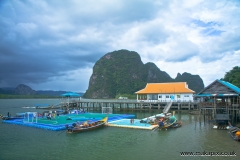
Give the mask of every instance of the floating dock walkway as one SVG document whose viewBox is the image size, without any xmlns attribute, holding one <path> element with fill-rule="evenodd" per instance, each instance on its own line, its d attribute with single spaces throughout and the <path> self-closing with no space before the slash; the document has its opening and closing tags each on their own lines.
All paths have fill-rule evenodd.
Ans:
<svg viewBox="0 0 240 160">
<path fill-rule="evenodd" d="M 137 129 L 152 130 L 156 128 L 157 127 L 159 126 L 157 125 L 153 125 L 144 123 L 140 123 L 140 120 L 138 119 L 134 119 L 134 123 L 133 121 L 131 124 L 130 119 L 122 119 L 120 120 L 109 122 L 108 121 L 107 126 L 115 127 L 128 128 Z"/>
</svg>

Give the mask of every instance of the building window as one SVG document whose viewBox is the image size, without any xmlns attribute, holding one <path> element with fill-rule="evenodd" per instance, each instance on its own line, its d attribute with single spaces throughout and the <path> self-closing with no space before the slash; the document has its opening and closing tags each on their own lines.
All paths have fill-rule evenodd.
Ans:
<svg viewBox="0 0 240 160">
<path fill-rule="evenodd" d="M 147 95 L 139 95 L 138 98 L 140 100 L 147 100 Z"/>
<path fill-rule="evenodd" d="M 156 94 L 153 95 L 153 100 L 158 100 L 158 95 Z"/>
<path fill-rule="evenodd" d="M 184 95 L 184 97 L 189 97 L 189 95 Z"/>
<path fill-rule="evenodd" d="M 159 98 L 162 98 L 162 95 L 159 95 Z"/>
<path fill-rule="evenodd" d="M 178 95 L 177 94 L 177 98 L 180 98 L 182 96 Z"/>
<path fill-rule="evenodd" d="M 166 95 L 166 98 L 169 98 L 169 95 Z"/>
<path fill-rule="evenodd" d="M 157 99 L 158 95 L 156 94 L 149 94 L 148 96 L 148 100 L 157 100 L 158 98 Z"/>
</svg>

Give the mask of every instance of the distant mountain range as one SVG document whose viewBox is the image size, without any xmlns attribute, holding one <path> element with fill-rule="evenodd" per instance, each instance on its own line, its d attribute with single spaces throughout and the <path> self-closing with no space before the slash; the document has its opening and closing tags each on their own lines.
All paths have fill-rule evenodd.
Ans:
<svg viewBox="0 0 240 160">
<path fill-rule="evenodd" d="M 17 88 L 11 87 L 6 87 L 0 88 L 0 94 L 8 94 L 12 95 L 10 94 L 25 95 L 42 95 L 57 96 L 61 96 L 61 94 L 63 94 L 67 92 L 70 92 L 68 91 L 61 91 L 45 90 L 40 90 L 36 91 L 32 89 L 28 86 L 23 84 L 21 84 L 16 87 Z M 85 93 L 77 93 L 81 95 L 79 96 L 81 96 Z"/>
<path fill-rule="evenodd" d="M 203 89 L 204 87 L 203 81 L 199 75 L 193 75 L 189 73 L 177 74 L 176 78 L 171 78 L 168 73 L 159 69 L 154 63 L 150 62 L 143 64 L 140 56 L 137 52 L 125 50 L 118 50 L 106 54 L 99 59 L 95 64 L 93 68 L 93 72 L 90 78 L 89 85 L 86 93 L 79 93 L 85 98 L 114 98 L 120 94 L 125 94 L 134 95 L 134 93 L 144 88 L 147 83 L 186 82 L 187 82 L 189 88 L 197 93 Z M 16 88 L 0 88 L 0 94 L 6 94 L 29 95 L 44 95 L 59 96 L 68 91 L 62 91 L 42 90 L 36 91 L 27 86 L 23 84 L 19 84 Z M 168 66 L 173 68 L 175 66 Z"/>
</svg>

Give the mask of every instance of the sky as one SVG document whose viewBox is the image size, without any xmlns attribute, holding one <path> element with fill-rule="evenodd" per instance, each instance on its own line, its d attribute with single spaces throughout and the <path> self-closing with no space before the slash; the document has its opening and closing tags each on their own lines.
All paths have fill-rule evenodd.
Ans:
<svg viewBox="0 0 240 160">
<path fill-rule="evenodd" d="M 59 90 L 79 92 L 85 92 L 88 87 L 90 78 L 94 64 L 103 56 L 107 53 L 118 50 L 124 49 L 137 52 L 140 56 L 143 63 L 152 62 L 156 64 L 159 69 L 166 72 L 173 78 L 185 72 L 195 75 L 199 75 L 203 80 L 205 87 L 217 79 L 223 78 L 226 73 L 236 66 L 240 66 L 240 1 L 236 0 L 191 0 L 155 0 L 153 1 L 145 0 L 45 0 L 0 0 L 0 87 L 16 87 L 20 84 L 25 84 L 35 90 Z"/>
</svg>

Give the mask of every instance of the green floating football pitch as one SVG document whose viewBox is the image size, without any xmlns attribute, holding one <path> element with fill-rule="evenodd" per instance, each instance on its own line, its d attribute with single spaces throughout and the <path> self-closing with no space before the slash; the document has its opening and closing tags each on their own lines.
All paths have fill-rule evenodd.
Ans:
<svg viewBox="0 0 240 160">
<path fill-rule="evenodd" d="M 56 125 L 63 124 L 67 124 L 72 123 L 78 121 L 80 121 L 79 122 L 88 120 L 92 121 L 96 121 L 102 119 L 107 116 L 106 114 L 94 113 L 85 113 L 81 114 L 71 114 L 63 115 L 52 117 L 52 119 L 47 119 L 45 116 L 44 118 L 40 117 L 38 118 L 37 123 L 48 124 Z M 122 115 L 116 114 L 109 114 L 108 116 L 111 120 L 111 117 L 120 116 Z"/>
<path fill-rule="evenodd" d="M 56 131 L 61 130 L 65 130 L 66 129 L 65 125 L 70 125 L 77 121 L 80 122 L 80 123 L 88 120 L 88 121 L 93 122 L 100 120 L 108 116 L 108 122 L 114 121 L 127 118 L 134 118 L 135 116 L 136 115 L 126 114 L 111 114 L 93 113 L 83 113 L 81 114 L 70 114 L 57 116 L 50 118 L 52 119 L 48 119 L 45 117 L 38 117 L 36 121 L 36 119 L 32 120 L 32 118 L 30 121 L 26 119 L 21 119 L 5 120 L 1 122 L 3 122 L 11 124 L 23 125 L 24 126 L 39 128 L 50 130 L 54 130 Z"/>
</svg>

